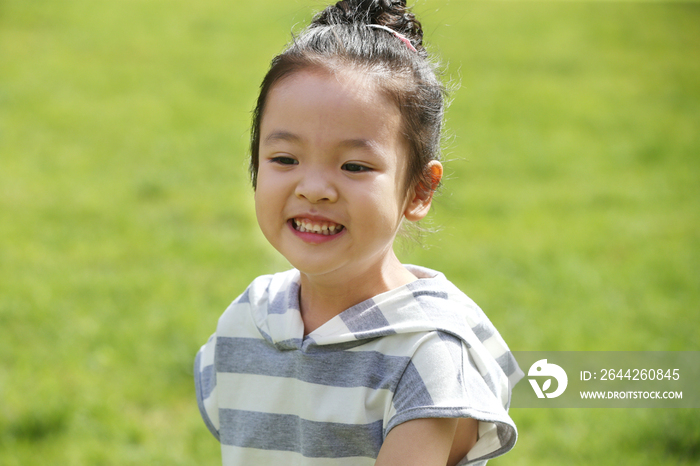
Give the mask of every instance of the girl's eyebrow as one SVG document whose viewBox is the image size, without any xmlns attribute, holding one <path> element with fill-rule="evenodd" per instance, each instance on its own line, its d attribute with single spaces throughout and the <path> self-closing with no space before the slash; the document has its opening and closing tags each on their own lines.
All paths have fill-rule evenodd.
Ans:
<svg viewBox="0 0 700 466">
<path fill-rule="evenodd" d="M 274 131 L 264 138 L 264 144 L 270 144 L 281 141 L 284 142 L 299 143 L 303 142 L 303 138 L 293 133 L 282 130 Z M 376 151 L 377 145 L 375 142 L 369 139 L 361 138 L 352 138 L 341 141 L 338 145 L 339 146 L 351 149 L 357 148 L 360 149 L 367 149 L 371 151 Z"/>
<path fill-rule="evenodd" d="M 301 141 L 300 137 L 292 133 L 282 130 L 278 130 L 280 131 L 275 131 L 269 134 L 264 140 L 265 143 L 268 144 L 280 141 L 292 142 L 297 143 Z"/>
<path fill-rule="evenodd" d="M 354 148 L 365 149 L 372 149 L 377 145 L 372 141 L 367 139 L 361 138 L 354 139 L 349 139 L 341 141 L 339 145 L 350 149 Z"/>
</svg>

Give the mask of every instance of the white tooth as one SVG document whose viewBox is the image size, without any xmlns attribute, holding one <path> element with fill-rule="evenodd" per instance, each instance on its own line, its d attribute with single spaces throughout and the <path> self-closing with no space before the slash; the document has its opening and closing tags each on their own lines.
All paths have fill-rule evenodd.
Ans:
<svg viewBox="0 0 700 466">
<path fill-rule="evenodd" d="M 341 225 L 333 223 L 326 223 L 316 224 L 312 222 L 308 221 L 304 219 L 299 219 L 293 218 L 293 223 L 297 230 L 301 232 L 311 232 L 319 234 L 327 235 L 331 235 L 340 232 L 344 227 Z"/>
</svg>

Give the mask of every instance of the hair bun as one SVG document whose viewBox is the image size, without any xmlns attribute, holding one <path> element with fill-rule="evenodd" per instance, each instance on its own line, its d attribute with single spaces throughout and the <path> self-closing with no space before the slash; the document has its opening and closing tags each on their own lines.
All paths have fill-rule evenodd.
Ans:
<svg viewBox="0 0 700 466">
<path fill-rule="evenodd" d="M 375 24 L 388 27 L 404 35 L 417 45 L 422 45 L 423 33 L 421 25 L 406 5 L 406 0 L 342 0 L 333 5 L 329 6 L 314 18 L 311 26 L 327 26 L 345 24 Z"/>
</svg>

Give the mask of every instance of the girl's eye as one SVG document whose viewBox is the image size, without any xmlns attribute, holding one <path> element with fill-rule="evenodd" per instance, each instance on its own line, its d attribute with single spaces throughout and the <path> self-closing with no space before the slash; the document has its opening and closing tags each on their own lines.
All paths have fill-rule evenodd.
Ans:
<svg viewBox="0 0 700 466">
<path fill-rule="evenodd" d="M 369 171 L 372 169 L 368 167 L 360 164 L 354 163 L 346 163 L 342 165 L 342 169 L 346 171 L 353 172 L 364 172 Z"/>
<path fill-rule="evenodd" d="M 279 157 L 274 157 L 270 159 L 271 162 L 276 163 L 282 165 L 295 165 L 298 163 L 294 158 L 283 156 L 277 156 Z"/>
</svg>

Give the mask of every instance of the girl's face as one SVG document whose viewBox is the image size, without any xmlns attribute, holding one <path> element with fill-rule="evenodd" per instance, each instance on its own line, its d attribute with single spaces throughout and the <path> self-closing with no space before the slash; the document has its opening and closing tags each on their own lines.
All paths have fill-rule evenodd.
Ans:
<svg viewBox="0 0 700 466">
<path fill-rule="evenodd" d="M 382 267 L 393 254 L 392 245 L 403 217 L 413 215 L 412 189 L 406 194 L 404 184 L 408 150 L 400 131 L 401 119 L 398 108 L 376 88 L 371 80 L 352 72 L 335 75 L 304 69 L 277 83 L 269 93 L 261 123 L 260 159 L 255 200 L 257 218 L 262 231 L 270 243 L 296 268 L 305 274 L 349 279 Z"/>
</svg>

